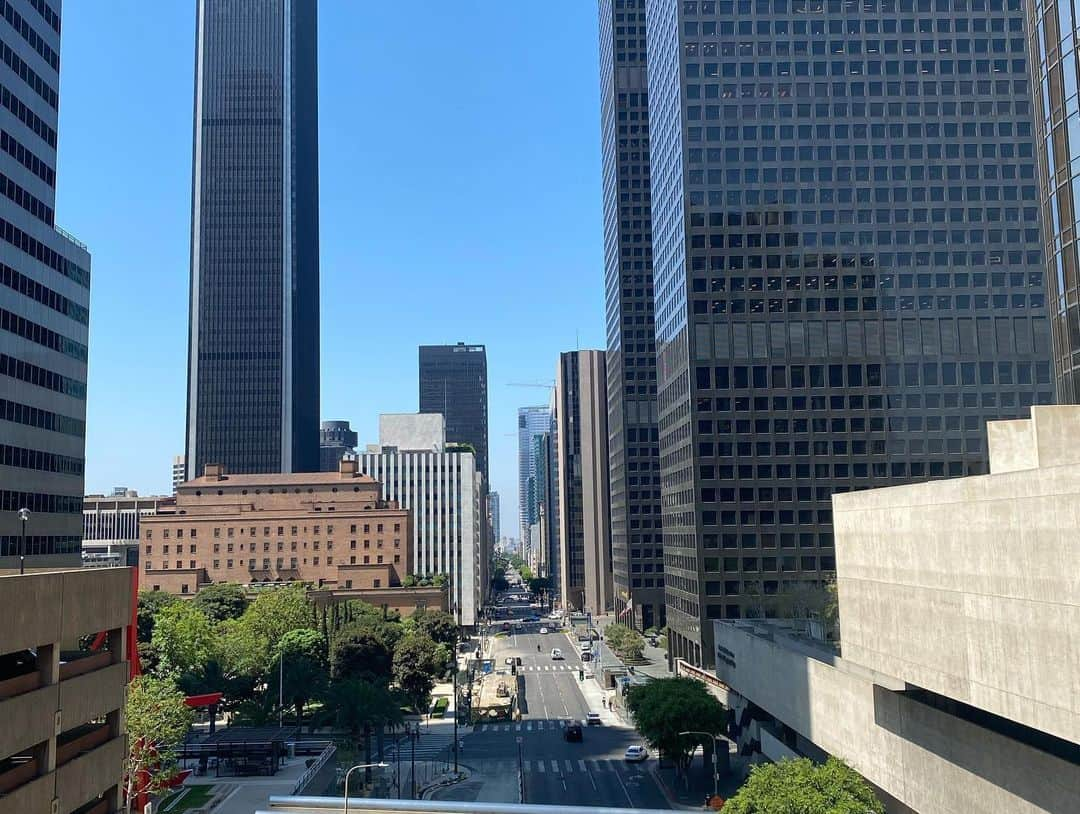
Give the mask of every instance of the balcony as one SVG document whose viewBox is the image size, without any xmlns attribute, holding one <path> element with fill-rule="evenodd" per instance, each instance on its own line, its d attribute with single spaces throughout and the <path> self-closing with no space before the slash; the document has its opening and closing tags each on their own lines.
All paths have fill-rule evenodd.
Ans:
<svg viewBox="0 0 1080 814">
<path fill-rule="evenodd" d="M 112 662 L 112 653 L 108 651 L 102 651 L 97 653 L 78 657 L 61 663 L 59 669 L 59 679 L 63 681 L 96 670 L 109 666 Z"/>
<path fill-rule="evenodd" d="M 91 751 L 112 739 L 111 728 L 107 723 L 81 725 L 57 737 L 56 764 L 58 768 Z"/>
</svg>

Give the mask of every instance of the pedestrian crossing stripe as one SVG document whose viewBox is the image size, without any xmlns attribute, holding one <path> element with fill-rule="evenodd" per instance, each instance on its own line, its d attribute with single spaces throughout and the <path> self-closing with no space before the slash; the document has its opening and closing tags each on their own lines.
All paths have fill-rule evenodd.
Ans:
<svg viewBox="0 0 1080 814">
<path fill-rule="evenodd" d="M 641 773 L 637 767 L 626 766 L 619 759 L 580 759 L 576 760 L 566 759 L 561 761 L 553 759 L 528 759 L 521 762 L 520 767 L 527 773 L 560 773 L 564 775 L 583 773 L 593 773 L 618 772 L 623 768 L 632 775 Z M 494 773 L 516 772 L 519 768 L 517 760 L 480 760 L 473 763 L 479 770 Z"/>
</svg>

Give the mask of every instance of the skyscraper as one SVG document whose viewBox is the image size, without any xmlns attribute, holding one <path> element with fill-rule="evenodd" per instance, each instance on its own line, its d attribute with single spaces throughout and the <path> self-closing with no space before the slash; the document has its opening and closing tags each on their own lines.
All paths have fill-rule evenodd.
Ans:
<svg viewBox="0 0 1080 814">
<path fill-rule="evenodd" d="M 320 471 L 327 472 L 337 472 L 342 456 L 355 453 L 358 437 L 356 432 L 351 430 L 349 421 L 323 421 L 320 425 L 319 435 L 320 441 Z"/>
<path fill-rule="evenodd" d="M 611 562 L 607 411 L 607 381 L 604 350 L 583 350 L 560 354 L 556 377 L 557 476 L 559 573 L 557 582 L 564 609 L 602 614 L 613 609 Z"/>
<path fill-rule="evenodd" d="M 484 485 L 488 484 L 488 396 L 486 350 L 484 345 L 468 345 L 459 342 L 455 345 L 419 346 L 419 408 L 421 413 L 442 413 L 446 422 L 446 441 L 452 443 L 467 443 L 475 449 L 478 469 L 483 476 Z"/>
<path fill-rule="evenodd" d="M 524 542 L 530 540 L 529 527 L 538 521 L 538 511 L 536 503 L 537 448 L 534 438 L 551 430 L 551 410 L 543 405 L 518 408 L 518 449 L 519 517 L 520 539 Z"/>
<path fill-rule="evenodd" d="M 186 465 L 189 479 L 202 475 L 205 463 L 220 463 L 233 474 L 319 471 L 319 302 L 317 42 L 317 3 L 274 0 L 256 3 L 198 0 L 196 65 Z"/>
<path fill-rule="evenodd" d="M 642 629 L 666 625 L 660 493 L 660 472 L 654 320 L 648 76 L 647 72 L 645 0 L 600 0 L 600 56 L 607 347 L 607 410 L 613 580 L 621 611 L 629 599 L 632 613 L 622 619 Z"/>
<path fill-rule="evenodd" d="M 1076 88 L 1080 79 L 1073 44 L 1078 24 L 1072 4 L 1063 2 L 1046 6 L 1039 2 L 1026 3 L 1028 13 L 1029 54 L 1034 74 L 1032 83 L 1036 126 L 1035 142 L 1039 155 L 1042 211 L 1046 226 L 1048 283 L 1058 402 L 1080 404 L 1080 252 L 1077 245 L 1080 217 L 1078 210 L 1080 177 L 1080 113 L 1075 102 Z"/>
<path fill-rule="evenodd" d="M 0 385 L 0 569 L 16 568 L 24 530 L 26 567 L 79 566 L 84 474 L 87 363 L 90 292 L 90 257 L 87 247 L 54 225 L 61 25 L 59 13 L 46 3 L 5 4 L 5 22 L 0 22 L 0 35 L 5 65 L 0 68 L 0 101 L 4 109 L 0 121 Z M 24 523 L 19 509 L 30 511 Z"/>
<path fill-rule="evenodd" d="M 775 596 L 829 579 L 835 570 L 830 495 L 838 492 L 987 471 L 986 420 L 1024 416 L 1029 404 L 1051 402 L 1050 351 L 1023 10 L 1019 1 L 949 0 L 913 4 L 886 0 L 772 0 L 741 2 L 647 0 L 657 364 L 667 608 L 673 654 L 699 664 L 714 662 L 710 620 L 787 612 Z"/>
<path fill-rule="evenodd" d="M 491 529 L 493 542 L 501 539 L 500 524 L 501 524 L 500 511 L 500 497 L 498 492 L 492 491 L 488 495 L 488 512 L 489 524 Z"/>
</svg>

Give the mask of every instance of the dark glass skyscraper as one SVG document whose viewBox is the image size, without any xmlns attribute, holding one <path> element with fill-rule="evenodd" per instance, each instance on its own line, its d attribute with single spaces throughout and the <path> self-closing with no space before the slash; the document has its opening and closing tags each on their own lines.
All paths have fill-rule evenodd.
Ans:
<svg viewBox="0 0 1080 814">
<path fill-rule="evenodd" d="M 642 628 L 665 625 L 664 590 L 654 322 L 646 23 L 645 0 L 600 0 L 599 11 L 606 295 L 608 416 L 612 562 L 616 605 L 621 612 L 630 599 L 632 614 L 622 618 Z"/>
<path fill-rule="evenodd" d="M 488 400 L 486 350 L 483 345 L 457 345 L 419 346 L 419 412 L 424 413 L 441 413 L 446 421 L 446 441 L 471 444 L 475 448 L 478 470 L 483 474 L 485 489 L 488 483 Z"/>
<path fill-rule="evenodd" d="M 317 2 L 198 0 L 195 98 L 187 442 L 188 478 L 200 476 L 205 462 L 218 462 L 234 473 L 319 471 L 319 301 L 317 45 Z"/>
<path fill-rule="evenodd" d="M 825 581 L 835 569 L 830 496 L 836 492 L 986 471 L 985 422 L 1025 415 L 1030 404 L 1051 402 L 1053 392 L 1023 7 L 1013 0 L 647 0 L 655 294 L 666 592 L 674 655 L 712 665 L 711 620 L 787 612 L 779 596 Z"/>
<path fill-rule="evenodd" d="M 79 566 L 82 533 L 90 281 L 90 256 L 85 246 L 54 226 L 61 27 L 58 2 L 5 3 L 0 28 L 3 61 L 0 65 L 0 251 L 0 569 L 17 568 L 24 530 L 27 567 Z M 18 513 L 23 507 L 31 512 L 24 525 Z"/>
</svg>

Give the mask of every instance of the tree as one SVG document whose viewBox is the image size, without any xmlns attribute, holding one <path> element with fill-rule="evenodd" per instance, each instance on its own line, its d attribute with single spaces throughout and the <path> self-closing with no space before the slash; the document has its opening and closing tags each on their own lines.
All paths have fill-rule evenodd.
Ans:
<svg viewBox="0 0 1080 814">
<path fill-rule="evenodd" d="M 159 674 L 172 673 L 177 674 L 201 672 L 216 652 L 217 646 L 217 637 L 206 616 L 187 601 L 166 605 L 158 614 L 152 633 L 151 644 L 159 662 L 157 670 Z"/>
<path fill-rule="evenodd" d="M 214 583 L 200 590 L 193 601 L 193 605 L 204 613 L 211 622 L 217 623 L 242 616 L 247 607 L 247 597 L 242 587 L 235 583 Z"/>
<path fill-rule="evenodd" d="M 429 636 L 419 633 L 403 637 L 394 650 L 393 663 L 393 677 L 398 686 L 411 702 L 415 710 L 420 711 L 426 709 L 430 695 L 435 683 L 435 677 L 442 669 L 436 644 Z"/>
<path fill-rule="evenodd" d="M 444 611 L 431 611 L 424 609 L 417 609 L 411 618 L 415 621 L 415 630 L 420 633 L 426 634 L 438 644 L 454 644 L 459 636 L 459 628 L 453 617 Z"/>
<path fill-rule="evenodd" d="M 735 795 L 728 800 L 723 810 L 727 814 L 769 814 L 774 811 L 795 814 L 884 814 L 884 806 L 864 779 L 839 759 L 831 757 L 823 764 L 815 764 L 804 758 L 754 766 L 747 780 Z"/>
<path fill-rule="evenodd" d="M 393 653 L 390 646 L 380 634 L 377 628 L 365 622 L 358 622 L 343 628 L 334 638 L 331 644 L 330 656 L 331 674 L 335 680 L 359 679 L 375 683 L 388 684 L 392 673 Z"/>
<path fill-rule="evenodd" d="M 609 645 L 621 658 L 632 661 L 639 660 L 643 657 L 644 649 L 644 639 L 637 631 L 625 625 L 615 622 L 604 629 L 604 633 Z"/>
<path fill-rule="evenodd" d="M 324 723 L 329 723 L 337 729 L 348 732 L 349 741 L 355 748 L 363 740 L 365 751 L 365 762 L 371 762 L 371 735 L 373 730 L 400 724 L 404 718 L 401 709 L 401 700 L 396 692 L 384 686 L 356 679 L 347 679 L 331 683 L 324 697 L 324 705 L 321 716 Z M 370 767 L 366 771 L 370 783 Z"/>
<path fill-rule="evenodd" d="M 634 716 L 638 730 L 649 744 L 674 761 L 678 770 L 682 772 L 688 767 L 694 750 L 701 742 L 700 736 L 679 736 L 680 732 L 693 730 L 716 734 L 722 731 L 727 720 L 724 708 L 699 680 L 683 677 L 674 677 L 654 680 L 631 688 L 627 695 L 627 707 Z"/>
<path fill-rule="evenodd" d="M 129 812 L 136 797 L 143 794 L 154 795 L 164 790 L 175 775 L 177 766 L 176 747 L 183 741 L 192 724 L 193 712 L 185 703 L 185 697 L 170 680 L 138 675 L 128 684 L 125 711 L 128 749 L 125 765 L 125 790 Z"/>
<path fill-rule="evenodd" d="M 491 590 L 497 593 L 506 592 L 509 588 L 509 584 L 505 578 L 503 571 L 499 571 L 491 578 Z"/>
<path fill-rule="evenodd" d="M 313 608 L 306 595 L 306 586 L 301 583 L 292 583 L 285 587 L 279 588 L 261 593 L 247 609 L 241 618 L 256 633 L 272 643 L 279 641 L 288 631 L 313 627 L 314 620 Z"/>
<path fill-rule="evenodd" d="M 276 648 L 276 658 L 269 679 L 271 696 L 277 695 L 279 675 L 283 680 L 283 696 L 295 708 L 297 725 L 301 725 L 303 709 L 307 702 L 322 693 L 328 681 L 327 645 L 321 634 L 313 629 L 295 629 L 284 634 Z M 278 664 L 283 659 L 283 665 Z"/>
<path fill-rule="evenodd" d="M 140 591 L 138 595 L 137 616 L 137 641 L 143 643 L 150 643 L 155 620 L 160 611 L 166 607 L 182 601 L 177 597 L 161 591 Z"/>
</svg>

